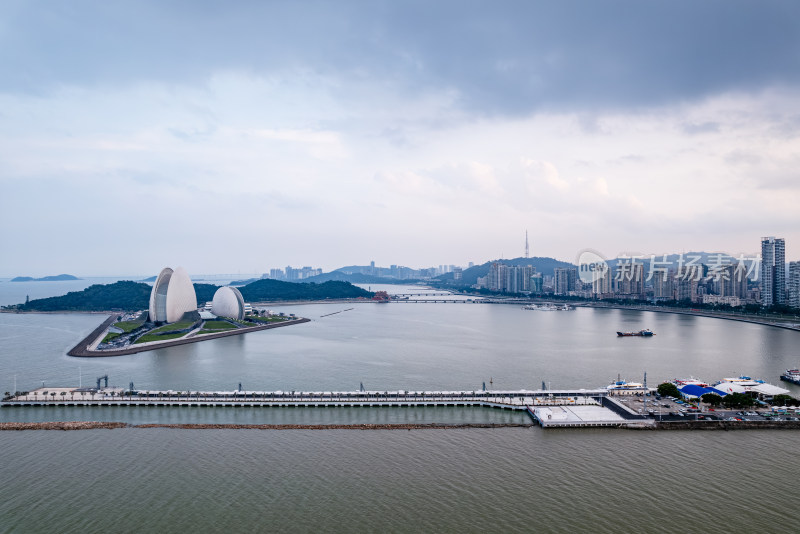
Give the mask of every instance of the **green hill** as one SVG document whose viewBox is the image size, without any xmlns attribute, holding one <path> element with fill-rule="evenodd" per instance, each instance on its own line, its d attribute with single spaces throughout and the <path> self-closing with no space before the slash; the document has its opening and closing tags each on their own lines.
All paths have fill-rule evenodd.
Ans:
<svg viewBox="0 0 800 534">
<path fill-rule="evenodd" d="M 347 282 L 337 281 L 330 281 L 318 284 L 314 283 L 296 283 L 267 279 L 261 279 L 239 288 L 245 301 L 251 302 L 281 300 L 314 300 L 348 298 L 371 298 L 374 294 Z"/>
<path fill-rule="evenodd" d="M 19 304 L 16 308 L 24 311 L 108 311 L 112 310 L 129 311 L 141 310 L 148 308 L 151 289 L 150 285 L 129 281 L 121 281 L 106 285 L 96 284 L 91 286 L 82 291 L 70 292 L 62 296 L 31 300 L 27 304 Z"/>
<path fill-rule="evenodd" d="M 477 278 L 485 276 L 489 273 L 490 269 L 492 263 L 496 262 L 507 265 L 521 266 L 532 265 L 536 270 L 536 272 L 546 275 L 552 276 L 556 267 L 562 268 L 575 267 L 573 264 L 547 257 L 535 257 L 527 258 L 519 257 L 521 258 L 495 260 L 487 262 L 481 265 L 474 266 L 463 271 L 460 285 L 469 286 L 477 283 Z M 436 278 L 439 280 L 453 282 L 453 273 L 447 273 Z"/>
<path fill-rule="evenodd" d="M 17 305 L 16 309 L 23 311 L 55 312 L 60 311 L 130 311 L 148 309 L 152 286 L 143 283 L 130 281 L 121 281 L 104 285 L 95 284 L 82 291 L 71 292 L 66 295 L 32 300 L 27 303 Z M 240 288 L 246 301 L 315 300 L 364 297 L 371 298 L 374 294 L 348 283 L 332 281 L 320 284 L 310 283 L 292 283 L 266 279 L 257 281 Z M 212 300 L 214 294 L 219 287 L 211 284 L 194 284 L 198 306 Z"/>
</svg>

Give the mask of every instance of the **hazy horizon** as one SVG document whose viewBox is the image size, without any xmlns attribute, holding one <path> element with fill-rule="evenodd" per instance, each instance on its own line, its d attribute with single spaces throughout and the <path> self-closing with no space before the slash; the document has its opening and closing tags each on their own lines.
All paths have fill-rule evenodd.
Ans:
<svg viewBox="0 0 800 534">
<path fill-rule="evenodd" d="M 697 250 L 756 254 L 763 235 L 786 238 L 786 259 L 800 260 L 800 112 L 800 3 L 784 1 L 604 2 L 326 2 L 28 2 L 11 0 L 0 4 L 0 215 L 3 277 L 72 274 L 91 277 L 114 272 L 158 273 L 162 267 L 182 265 L 193 273 L 263 273 L 274 267 L 313 265 L 327 271 L 350 264 L 404 265 L 417 268 L 523 256 L 525 230 L 529 231 L 530 254 L 574 262 L 579 250 L 592 248 L 610 257 L 629 251 L 658 254 Z"/>
</svg>

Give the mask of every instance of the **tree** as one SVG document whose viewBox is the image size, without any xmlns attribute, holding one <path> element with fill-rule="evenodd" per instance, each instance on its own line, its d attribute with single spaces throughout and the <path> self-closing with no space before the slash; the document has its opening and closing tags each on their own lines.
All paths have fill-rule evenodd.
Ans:
<svg viewBox="0 0 800 534">
<path fill-rule="evenodd" d="M 753 406 L 755 403 L 754 399 L 748 395 L 741 393 L 733 393 L 725 396 L 722 400 L 722 404 L 727 407 L 732 408 L 736 408 Z"/>
<path fill-rule="evenodd" d="M 800 405 L 800 401 L 794 398 L 789 395 L 782 394 L 780 395 L 776 395 L 772 398 L 771 403 L 774 406 L 795 406 Z"/>
<path fill-rule="evenodd" d="M 667 382 L 658 385 L 657 391 L 660 395 L 665 396 L 680 397 L 680 392 L 675 384 Z"/>
<path fill-rule="evenodd" d="M 712 393 L 706 393 L 701 396 L 701 400 L 713 406 L 719 406 L 722 402 L 722 398 L 720 395 Z"/>
</svg>

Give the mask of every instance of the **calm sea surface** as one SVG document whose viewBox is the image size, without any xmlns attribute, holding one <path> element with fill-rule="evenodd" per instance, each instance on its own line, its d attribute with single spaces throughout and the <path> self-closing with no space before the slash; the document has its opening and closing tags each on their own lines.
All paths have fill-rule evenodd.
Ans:
<svg viewBox="0 0 800 534">
<path fill-rule="evenodd" d="M 201 531 L 462 531 L 659 532 L 669 530 L 720 532 L 797 532 L 796 497 L 800 491 L 800 433 L 791 431 L 689 432 L 650 432 L 607 430 L 544 430 L 533 429 L 374 431 L 284 431 L 136 429 L 59 432 L 0 432 L 4 496 L 0 503 L 0 532 Z M 800 333 L 725 320 L 620 310 L 525 311 L 516 306 L 465 304 L 366 304 L 358 305 L 309 305 L 279 308 L 312 319 L 311 323 L 111 359 L 75 359 L 64 353 L 103 320 L 103 316 L 74 314 L 26 315 L 0 314 L 0 389 L 36 387 L 86 385 L 108 372 L 111 384 L 126 385 L 132 380 L 138 389 L 235 389 L 239 382 L 248 390 L 356 390 L 361 381 L 367 389 L 477 389 L 491 378 L 495 389 L 538 388 L 544 380 L 552 388 L 599 387 L 618 377 L 640 380 L 646 370 L 650 384 L 669 378 L 694 376 L 708 381 L 747 373 L 776 384 L 783 369 L 800 364 Z M 524 414 L 482 408 L 311 409 L 159 408 L 0 408 L 0 421 L 92 420 L 186 423 L 526 422 Z M 617 339 L 615 330 L 649 328 L 658 334 L 652 339 Z"/>
</svg>

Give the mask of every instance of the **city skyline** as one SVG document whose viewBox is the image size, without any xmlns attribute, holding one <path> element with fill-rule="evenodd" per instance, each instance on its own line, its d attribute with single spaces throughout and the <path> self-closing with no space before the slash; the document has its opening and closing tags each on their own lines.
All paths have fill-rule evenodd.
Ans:
<svg viewBox="0 0 800 534">
<path fill-rule="evenodd" d="M 529 231 L 530 253 L 573 262 L 575 252 L 589 246 L 613 256 L 623 249 L 655 254 L 696 250 L 755 253 L 764 234 L 785 237 L 787 259 L 800 259 L 800 184 L 795 176 L 800 150 L 800 117 L 794 111 L 800 92 L 800 6 L 786 2 L 645 3 L 625 1 L 563 5 L 541 2 L 510 2 L 503 5 L 417 2 L 240 4 L 233 6 L 143 3 L 4 3 L 0 8 L 7 29 L 0 37 L 0 171 L 0 222 L 3 226 L 4 276 L 74 273 L 154 272 L 164 264 L 192 265 L 203 273 L 264 272 L 265 266 L 318 264 L 326 271 L 357 261 L 424 266 L 522 256 L 522 232 Z"/>
</svg>

